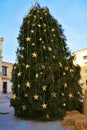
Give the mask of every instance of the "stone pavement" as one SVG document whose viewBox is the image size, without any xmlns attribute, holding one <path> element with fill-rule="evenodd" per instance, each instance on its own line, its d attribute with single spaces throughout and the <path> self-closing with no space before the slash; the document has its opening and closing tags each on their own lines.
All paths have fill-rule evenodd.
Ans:
<svg viewBox="0 0 87 130">
<path fill-rule="evenodd" d="M 10 101 L 9 103 L 10 96 L 8 95 L 0 95 L 0 130 L 73 130 L 73 128 L 65 128 L 60 124 L 62 123 L 58 121 L 52 122 L 42 122 L 29 120 L 25 120 L 17 118 L 14 116 L 14 110 L 10 105 Z"/>
</svg>

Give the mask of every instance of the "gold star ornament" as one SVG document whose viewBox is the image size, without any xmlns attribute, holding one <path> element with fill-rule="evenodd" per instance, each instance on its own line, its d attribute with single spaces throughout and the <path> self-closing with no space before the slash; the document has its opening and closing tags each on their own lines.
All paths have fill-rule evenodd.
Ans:
<svg viewBox="0 0 87 130">
<path fill-rule="evenodd" d="M 43 87 L 42 85 L 42 90 L 45 91 L 46 91 L 47 86 L 45 84 Z"/>
<path fill-rule="evenodd" d="M 73 96 L 71 92 L 68 96 L 70 97 L 68 98 L 73 98 Z"/>
<path fill-rule="evenodd" d="M 20 84 L 18 84 L 18 88 L 20 88 Z"/>
<path fill-rule="evenodd" d="M 35 59 L 37 57 L 37 53 L 33 52 L 35 53 L 32 53 L 32 55 Z"/>
<path fill-rule="evenodd" d="M 38 100 L 39 96 L 37 95 L 35 95 L 33 96 L 35 100 Z"/>
<path fill-rule="evenodd" d="M 21 76 L 21 72 L 20 72 L 16 74 L 19 76 L 17 77 Z"/>
<path fill-rule="evenodd" d="M 52 48 L 50 47 L 47 48 L 49 49 L 47 50 L 52 51 Z"/>
<path fill-rule="evenodd" d="M 53 33 L 54 31 L 56 30 L 52 28 L 53 29 L 51 29 Z"/>
<path fill-rule="evenodd" d="M 31 30 L 31 33 L 34 33 L 34 30 Z"/>
<path fill-rule="evenodd" d="M 23 111 L 26 110 L 26 106 L 24 104 L 22 107 Z"/>
<path fill-rule="evenodd" d="M 26 64 L 25 68 L 26 66 L 26 69 L 29 68 L 30 65 Z"/>
<path fill-rule="evenodd" d="M 66 103 L 64 103 L 63 105 L 65 108 L 66 104 Z"/>
<path fill-rule="evenodd" d="M 64 85 L 65 89 L 67 87 L 67 83 L 65 83 Z"/>
<path fill-rule="evenodd" d="M 32 39 L 29 37 L 27 37 L 26 40 L 28 42 Z"/>
<path fill-rule="evenodd" d="M 52 92 L 51 95 L 52 97 L 56 97 L 56 93 L 54 92 Z"/>
<path fill-rule="evenodd" d="M 35 76 L 37 79 L 39 76 L 39 74 L 37 72 Z"/>
<path fill-rule="evenodd" d="M 39 29 L 41 26 L 39 23 L 38 25 Z"/>
<path fill-rule="evenodd" d="M 45 65 L 41 65 L 42 69 L 45 69 Z"/>
<path fill-rule="evenodd" d="M 27 80 L 26 87 L 29 87 L 30 88 L 31 83 L 28 81 Z"/>
<path fill-rule="evenodd" d="M 46 109 L 47 108 L 47 104 L 43 103 L 42 106 L 43 109 Z"/>
<path fill-rule="evenodd" d="M 59 66 L 62 67 L 62 63 L 60 61 Z"/>
<path fill-rule="evenodd" d="M 16 98 L 16 94 L 13 94 L 12 97 L 15 101 Z"/>
</svg>

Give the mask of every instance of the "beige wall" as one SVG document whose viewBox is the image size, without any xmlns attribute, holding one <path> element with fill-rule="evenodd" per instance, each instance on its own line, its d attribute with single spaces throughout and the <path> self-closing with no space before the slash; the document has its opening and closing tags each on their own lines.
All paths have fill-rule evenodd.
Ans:
<svg viewBox="0 0 87 130">
<path fill-rule="evenodd" d="M 80 50 L 76 52 L 74 52 L 75 60 L 74 59 L 74 64 L 76 64 L 80 65 L 81 69 L 80 75 L 81 73 L 81 78 L 80 83 L 83 89 L 83 93 L 84 91 L 87 87 L 86 81 L 87 79 L 87 67 L 86 69 L 87 65 L 87 48 Z"/>
<path fill-rule="evenodd" d="M 3 83 L 6 82 L 7 84 L 7 93 L 11 93 L 12 92 L 12 88 L 11 75 L 13 64 L 6 62 L 2 62 L 2 66 L 8 67 L 7 68 L 7 75 L 5 76 L 4 77 L 2 73 L 2 89 L 1 93 L 3 93 Z"/>
<path fill-rule="evenodd" d="M 12 88 L 11 77 L 11 73 L 13 65 L 13 64 L 7 62 L 3 62 L 2 59 L 3 55 L 2 57 L 2 45 L 4 44 L 2 44 L 4 40 L 3 37 L 0 37 L 0 93 L 3 93 L 3 89 L 4 91 L 5 89 L 6 93 L 11 93 L 12 92 Z M 4 76 L 2 73 L 2 66 L 5 66 L 7 69 L 7 75 Z"/>
</svg>

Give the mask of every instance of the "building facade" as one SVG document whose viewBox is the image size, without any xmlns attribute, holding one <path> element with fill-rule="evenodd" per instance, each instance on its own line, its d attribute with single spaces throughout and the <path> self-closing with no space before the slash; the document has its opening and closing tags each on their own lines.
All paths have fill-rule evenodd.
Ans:
<svg viewBox="0 0 87 130">
<path fill-rule="evenodd" d="M 7 62 L 3 62 L 2 59 L 2 48 L 3 38 L 0 38 L 0 93 L 11 93 L 12 92 L 12 88 L 11 75 L 13 64 Z"/>
<path fill-rule="evenodd" d="M 80 83 L 83 89 L 83 93 L 87 87 L 87 48 L 80 50 L 73 53 L 75 58 L 74 61 L 75 66 L 77 63 L 81 68 L 81 73 L 80 71 L 81 76 Z"/>
</svg>

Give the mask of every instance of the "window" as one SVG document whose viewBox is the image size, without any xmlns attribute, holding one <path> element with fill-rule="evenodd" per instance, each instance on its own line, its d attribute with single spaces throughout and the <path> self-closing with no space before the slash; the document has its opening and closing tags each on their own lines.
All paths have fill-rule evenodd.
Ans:
<svg viewBox="0 0 87 130">
<path fill-rule="evenodd" d="M 2 74 L 3 76 L 7 76 L 7 67 L 6 66 L 2 66 Z"/>
<path fill-rule="evenodd" d="M 85 69 L 85 73 L 87 73 L 87 62 L 85 62 L 84 65 Z"/>
<path fill-rule="evenodd" d="M 87 85 L 87 79 L 86 81 L 86 87 Z"/>
<path fill-rule="evenodd" d="M 86 60 L 87 59 L 87 55 L 82 57 L 84 58 L 82 59 Z"/>
<path fill-rule="evenodd" d="M 3 93 L 7 93 L 7 82 L 3 82 Z"/>
</svg>

